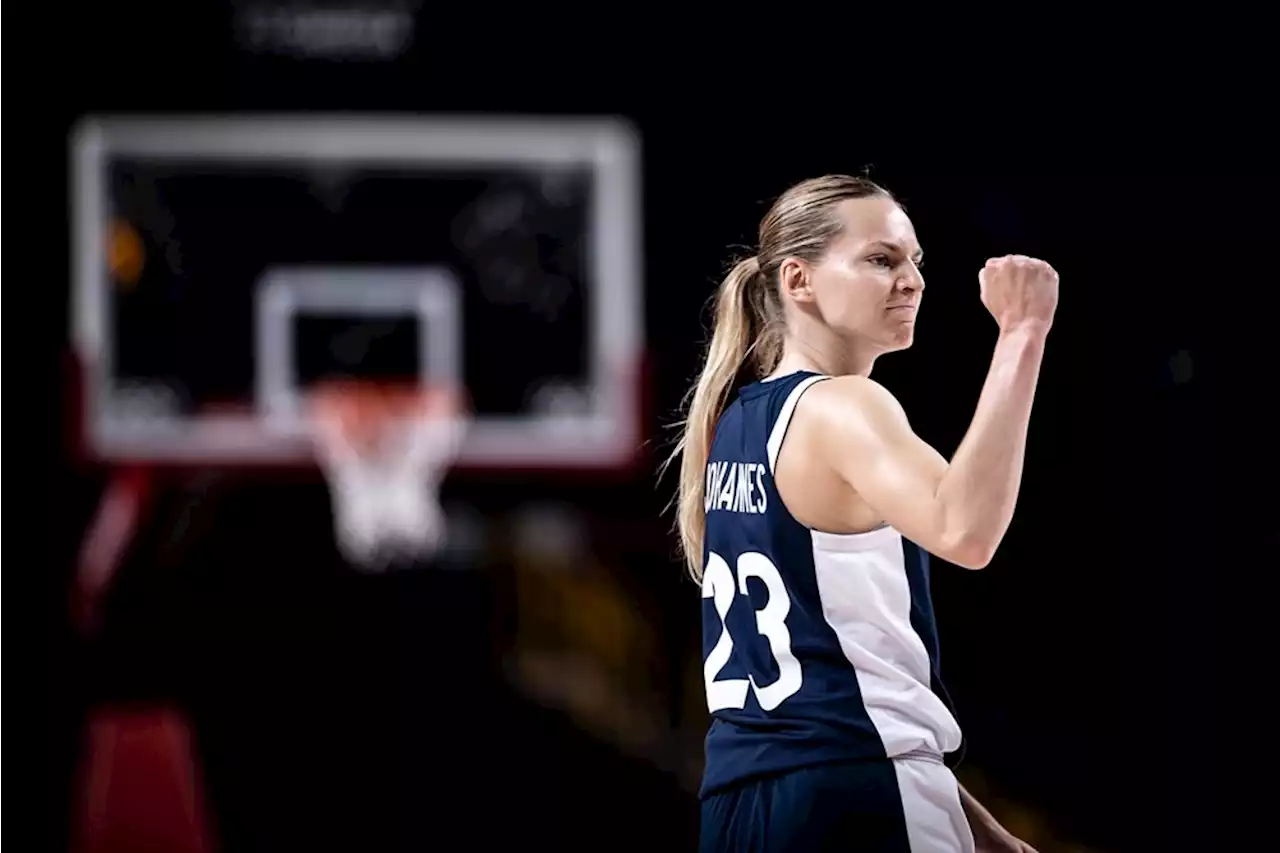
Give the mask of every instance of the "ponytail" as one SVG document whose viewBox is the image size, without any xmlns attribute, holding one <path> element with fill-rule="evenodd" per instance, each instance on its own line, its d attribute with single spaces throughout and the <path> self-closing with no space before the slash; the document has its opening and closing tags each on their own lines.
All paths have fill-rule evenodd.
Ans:
<svg viewBox="0 0 1280 853">
<path fill-rule="evenodd" d="M 701 582 L 705 516 L 706 467 L 715 427 L 739 374 L 762 333 L 751 286 L 760 273 L 759 261 L 753 256 L 736 264 L 721 284 L 717 295 L 713 332 L 702 371 L 690 397 L 682 436 L 667 465 L 678 455 L 682 456 L 677 496 L 677 524 L 680 532 L 683 555 L 689 572 L 695 581 Z"/>
</svg>

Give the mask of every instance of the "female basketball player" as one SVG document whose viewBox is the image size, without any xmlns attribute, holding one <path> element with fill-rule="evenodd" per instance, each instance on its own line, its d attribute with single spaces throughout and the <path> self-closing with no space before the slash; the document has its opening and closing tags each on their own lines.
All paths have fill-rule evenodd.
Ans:
<svg viewBox="0 0 1280 853">
<path fill-rule="evenodd" d="M 782 195 L 760 224 L 758 254 L 737 264 L 719 288 L 713 338 L 691 402 L 680 448 L 679 527 L 690 570 L 702 586 L 706 691 L 711 719 L 702 792 L 702 851 L 1029 851 L 962 789 L 943 758 L 958 751 L 963 738 L 937 673 L 937 639 L 929 593 L 928 553 L 974 570 L 987 565 L 1010 523 L 1019 486 L 1026 434 L 1041 358 L 1057 302 L 1058 275 L 1044 262 L 1016 255 L 989 261 L 979 274 L 981 299 L 1000 327 L 992 364 L 967 435 L 950 463 L 914 435 L 896 399 L 868 377 L 878 356 L 910 346 L 924 289 L 921 249 L 910 219 L 887 191 L 859 177 L 830 176 L 802 182 Z M 744 369 L 761 379 L 731 392 Z"/>
</svg>

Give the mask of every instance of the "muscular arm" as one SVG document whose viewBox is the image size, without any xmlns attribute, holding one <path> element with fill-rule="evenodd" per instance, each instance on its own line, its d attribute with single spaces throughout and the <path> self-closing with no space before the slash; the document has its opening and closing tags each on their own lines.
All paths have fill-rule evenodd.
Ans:
<svg viewBox="0 0 1280 853">
<path fill-rule="evenodd" d="M 1045 332 L 1031 326 L 1001 333 L 970 428 L 950 464 L 912 432 L 901 406 L 883 387 L 863 377 L 851 376 L 820 383 L 812 389 L 815 437 L 824 456 L 872 508 L 907 537 L 946 560 L 972 569 L 987 566 L 1008 528 L 1019 491 L 1028 423 L 1044 348 Z"/>
</svg>

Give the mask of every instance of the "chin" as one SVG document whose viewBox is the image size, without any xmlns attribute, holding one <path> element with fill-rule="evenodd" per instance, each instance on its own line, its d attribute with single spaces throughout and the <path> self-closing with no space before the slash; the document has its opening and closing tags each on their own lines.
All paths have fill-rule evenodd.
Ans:
<svg viewBox="0 0 1280 853">
<path fill-rule="evenodd" d="M 912 345 L 914 341 L 914 327 L 911 326 L 905 329 L 896 331 L 891 334 L 886 344 L 886 351 L 891 352 L 909 349 Z"/>
</svg>

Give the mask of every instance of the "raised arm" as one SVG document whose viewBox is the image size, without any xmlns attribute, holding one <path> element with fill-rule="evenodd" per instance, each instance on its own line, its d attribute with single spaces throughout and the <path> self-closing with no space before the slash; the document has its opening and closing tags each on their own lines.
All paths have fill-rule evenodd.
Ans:
<svg viewBox="0 0 1280 853">
<path fill-rule="evenodd" d="M 1001 326 L 990 369 L 969 429 L 950 465 L 913 432 L 900 405 L 883 387 L 865 377 L 851 376 L 820 383 L 809 392 L 806 416 L 813 418 L 814 435 L 825 459 L 874 510 L 906 536 L 946 560 L 972 569 L 987 566 L 1009 526 L 1020 486 L 1028 424 L 1047 335 L 1056 303 L 1057 275 L 1044 263 L 1027 259 L 1003 259 L 983 271 L 983 298 Z"/>
</svg>

